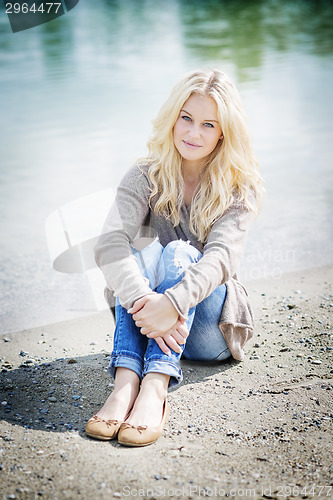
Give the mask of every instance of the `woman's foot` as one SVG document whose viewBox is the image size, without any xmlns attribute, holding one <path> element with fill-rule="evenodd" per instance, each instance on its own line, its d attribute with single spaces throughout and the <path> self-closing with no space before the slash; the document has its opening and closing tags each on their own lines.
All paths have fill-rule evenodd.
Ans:
<svg viewBox="0 0 333 500">
<path fill-rule="evenodd" d="M 162 417 L 164 402 L 166 401 L 169 376 L 157 373 L 148 373 L 143 379 L 140 390 L 131 413 L 126 422 L 133 426 L 139 426 L 156 427 L 160 424 Z"/>
<path fill-rule="evenodd" d="M 118 368 L 116 372 L 115 386 L 114 390 L 110 395 L 101 409 L 92 417 L 88 421 L 85 428 L 86 434 L 97 439 L 104 440 L 109 440 L 115 438 L 121 425 L 128 415 L 133 405 L 139 390 L 139 378 L 134 371 L 124 368 Z"/>
<path fill-rule="evenodd" d="M 111 419 L 120 421 L 124 421 L 129 413 L 135 401 L 139 391 L 139 378 L 136 373 L 129 369 L 120 367 L 121 368 L 117 368 L 115 380 L 115 386 L 113 391 L 108 398 L 101 409 L 96 414 L 100 419 L 107 420 Z"/>
<path fill-rule="evenodd" d="M 150 373 L 144 377 L 139 394 L 129 417 L 121 426 L 118 435 L 118 443 L 128 446 L 145 446 L 153 443 L 161 436 L 164 426 L 169 415 L 169 406 L 166 398 L 169 379 L 166 375 L 154 373 Z"/>
</svg>

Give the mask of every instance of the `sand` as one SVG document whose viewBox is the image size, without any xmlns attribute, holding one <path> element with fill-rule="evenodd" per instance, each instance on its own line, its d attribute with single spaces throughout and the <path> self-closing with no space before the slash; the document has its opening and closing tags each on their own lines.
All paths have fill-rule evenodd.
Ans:
<svg viewBox="0 0 333 500">
<path fill-rule="evenodd" d="M 332 358 L 333 266 L 286 274 L 278 279 L 263 279 L 247 284 L 256 315 L 256 330 L 254 338 L 247 344 L 245 361 L 208 364 L 182 362 L 184 380 L 181 386 L 170 392 L 171 415 L 162 437 L 154 445 L 135 449 L 123 447 L 116 442 L 99 442 L 86 437 L 83 430 L 86 420 L 99 408 L 112 388 L 112 381 L 106 371 L 114 327 L 109 310 L 82 318 L 0 336 L 1 367 L 0 380 L 1 393 L 0 456 L 0 499 L 58 499 L 169 498 L 229 497 L 236 498 L 333 498 L 332 435 L 332 417 L 333 373 Z"/>
</svg>

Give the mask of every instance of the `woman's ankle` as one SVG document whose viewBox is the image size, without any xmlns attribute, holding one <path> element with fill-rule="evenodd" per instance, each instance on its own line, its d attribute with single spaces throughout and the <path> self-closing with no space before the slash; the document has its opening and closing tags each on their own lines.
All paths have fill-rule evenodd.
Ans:
<svg viewBox="0 0 333 500">
<path fill-rule="evenodd" d="M 127 415 L 133 406 L 139 391 L 140 380 L 136 373 L 125 368 L 117 369 L 114 388 L 101 409 L 97 413 L 98 416 L 104 419 L 125 419 Z"/>
<path fill-rule="evenodd" d="M 141 384 L 140 393 L 151 393 L 155 397 L 163 401 L 167 397 L 169 381 L 170 377 L 167 375 L 155 372 L 149 372 L 144 377 Z"/>
</svg>

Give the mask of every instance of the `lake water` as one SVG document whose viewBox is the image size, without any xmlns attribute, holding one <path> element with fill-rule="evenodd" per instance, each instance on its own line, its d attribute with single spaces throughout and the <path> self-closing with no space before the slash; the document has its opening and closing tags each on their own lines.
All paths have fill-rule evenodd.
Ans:
<svg viewBox="0 0 333 500">
<path fill-rule="evenodd" d="M 78 6 L 64 16 L 36 28 L 12 34 L 2 3 L 0 10 L 0 49 L 1 149 L 0 182 L 1 238 L 0 248 L 1 302 L 0 333 L 10 332 L 65 319 L 94 311 L 94 304 L 86 275 L 57 273 L 51 266 L 45 236 L 45 220 L 52 211 L 75 199 L 116 185 L 128 167 L 145 152 L 145 144 L 151 129 L 151 121 L 173 85 L 185 72 L 201 67 L 218 67 L 230 75 L 238 86 L 249 118 L 255 150 L 259 160 L 267 191 L 263 211 L 250 234 L 240 273 L 245 281 L 265 276 L 277 279 L 285 272 L 333 263 L 333 126 L 333 5 L 331 1 L 248 1 L 126 0 L 81 0 Z"/>
</svg>

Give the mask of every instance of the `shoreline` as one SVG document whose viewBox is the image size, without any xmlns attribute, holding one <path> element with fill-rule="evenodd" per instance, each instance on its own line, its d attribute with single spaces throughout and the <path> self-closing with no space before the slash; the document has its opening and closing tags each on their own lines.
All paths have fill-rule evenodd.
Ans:
<svg viewBox="0 0 333 500">
<path fill-rule="evenodd" d="M 114 320 L 108 308 L 102 311 L 94 310 L 86 311 L 82 314 L 76 313 L 74 317 L 51 322 L 47 322 L 40 325 L 24 328 L 8 332 L 0 333 L 0 348 L 3 341 L 7 338 L 14 340 L 18 336 L 22 338 L 25 335 L 41 335 L 50 332 L 56 332 L 59 336 L 59 330 L 64 327 L 66 329 L 68 328 L 74 331 L 76 327 L 84 326 L 85 322 L 92 325 L 97 325 L 97 341 L 100 341 L 104 333 L 108 326 L 112 329 L 114 328 Z M 281 291 L 283 296 L 283 289 L 279 290 L 279 283 L 284 281 L 291 286 L 294 279 L 296 283 L 302 283 L 304 277 L 309 274 L 315 278 L 318 273 L 324 276 L 333 272 L 333 262 L 332 264 L 309 268 L 285 272 L 276 276 L 268 276 L 260 277 L 249 281 L 243 280 L 240 276 L 240 281 L 250 293 L 257 290 L 261 286 L 266 289 L 268 287 L 272 291 Z M 310 293 L 311 284 L 305 282 L 307 292 Z M 254 308 L 256 304 L 252 304 Z M 65 339 L 68 336 L 64 335 Z"/>
<path fill-rule="evenodd" d="M 66 323 L 77 319 L 86 318 L 101 313 L 96 308 L 92 290 L 84 274 L 76 275 L 67 275 L 53 271 L 54 286 L 64 290 L 66 300 L 60 302 L 55 289 L 45 290 L 43 297 L 40 292 L 36 293 L 36 288 L 34 285 L 31 308 L 28 303 L 22 303 L 23 297 L 19 294 L 16 298 L 12 297 L 11 311 L 9 311 L 9 303 L 3 303 L 4 310 L 0 323 L 0 343 L 2 337 L 34 330 L 43 326 L 47 328 L 51 324 Z M 333 263 L 322 263 L 317 266 L 290 270 L 287 268 L 282 270 L 277 260 L 278 267 L 271 267 L 271 274 L 267 272 L 268 264 L 263 266 L 246 266 L 247 259 L 244 258 L 238 274 L 239 280 L 246 288 L 254 287 L 257 282 L 268 280 L 280 280 L 289 275 L 305 272 L 313 269 L 330 268 Z M 44 299 L 45 294 L 49 295 L 52 305 Z M 28 290 L 31 285 L 25 279 L 23 283 Z M 271 255 L 274 250 L 268 249 L 266 254 Z M 19 308 L 16 303 L 20 303 Z"/>
<path fill-rule="evenodd" d="M 243 362 L 232 361 L 207 364 L 181 361 L 185 381 L 169 394 L 171 414 L 162 437 L 153 445 L 135 450 L 120 446 L 117 442 L 97 442 L 84 435 L 84 423 L 101 406 L 113 386 L 106 369 L 111 348 L 114 323 L 108 310 L 89 316 L 0 336 L 2 370 L 0 374 L 1 400 L 0 410 L 1 414 L 0 498 L 30 499 L 43 497 L 49 499 L 103 499 L 140 496 L 151 498 L 163 497 L 163 488 L 175 497 L 190 498 L 221 495 L 222 491 L 235 498 L 244 498 L 244 491 L 251 491 L 251 498 L 318 497 L 332 498 L 333 469 L 331 463 L 333 373 L 332 367 L 333 330 L 333 265 L 285 274 L 281 279 L 260 279 L 246 284 L 255 313 L 256 325 L 254 337 L 245 346 L 246 356 Z M 12 341 L 3 342 L 6 336 Z"/>
</svg>

